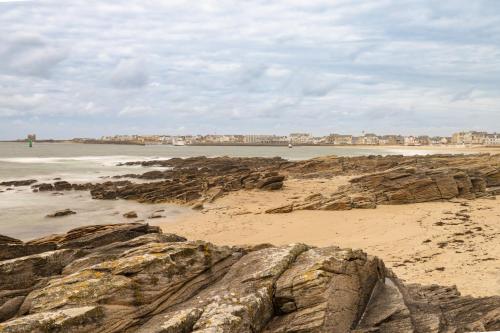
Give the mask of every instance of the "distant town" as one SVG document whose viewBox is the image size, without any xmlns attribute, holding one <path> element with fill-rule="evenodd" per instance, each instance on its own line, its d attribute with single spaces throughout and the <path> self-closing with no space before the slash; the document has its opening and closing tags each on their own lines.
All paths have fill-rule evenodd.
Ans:
<svg viewBox="0 0 500 333">
<path fill-rule="evenodd" d="M 292 133 L 286 136 L 278 135 L 182 135 L 175 136 L 171 135 L 124 135 L 104 136 L 100 138 L 76 138 L 71 141 L 83 143 L 116 144 L 135 144 L 140 145 L 161 144 L 181 146 L 186 145 L 268 145 L 272 146 L 289 145 L 297 146 L 310 145 L 337 145 L 341 146 L 352 145 L 420 146 L 439 145 L 467 145 L 500 146 L 500 133 L 492 133 L 472 131 L 454 133 L 451 137 L 431 136 L 377 135 L 373 133 L 365 133 L 359 136 L 332 133 L 326 136 L 314 136 L 309 133 Z M 32 134 L 29 139 L 36 141 L 36 135 Z"/>
</svg>

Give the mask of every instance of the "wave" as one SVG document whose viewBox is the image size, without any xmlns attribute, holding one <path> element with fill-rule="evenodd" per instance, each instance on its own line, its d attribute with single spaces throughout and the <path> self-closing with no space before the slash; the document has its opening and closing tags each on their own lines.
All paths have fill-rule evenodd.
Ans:
<svg viewBox="0 0 500 333">
<path fill-rule="evenodd" d="M 136 156 L 114 155 L 108 155 L 106 156 L 89 156 L 67 157 L 20 157 L 0 158 L 0 162 L 14 163 L 29 164 L 55 164 L 66 163 L 89 162 L 106 166 L 114 166 L 118 163 L 122 163 L 126 162 L 148 160 L 156 160 L 160 159 L 165 160 L 169 159 L 169 157 L 164 157 L 160 158 L 157 156 L 150 157 L 148 156 Z"/>
</svg>

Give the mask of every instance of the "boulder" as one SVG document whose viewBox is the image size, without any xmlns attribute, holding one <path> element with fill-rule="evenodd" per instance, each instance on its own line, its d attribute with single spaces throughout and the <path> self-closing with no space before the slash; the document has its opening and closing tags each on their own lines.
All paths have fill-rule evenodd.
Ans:
<svg viewBox="0 0 500 333">
<path fill-rule="evenodd" d="M 260 189 L 268 190 L 272 190 L 279 189 L 282 187 L 285 177 L 281 175 L 276 175 L 272 176 L 266 177 L 258 181 L 255 186 Z M 272 185 L 275 184 L 277 185 Z"/>
<path fill-rule="evenodd" d="M 55 217 L 59 217 L 76 214 L 76 212 L 71 210 L 72 209 L 65 209 L 63 210 L 57 211 L 51 214 L 46 215 L 46 217 L 51 217 L 51 218 Z"/>
<path fill-rule="evenodd" d="M 137 218 L 138 216 L 136 212 L 134 211 L 130 211 L 125 213 L 124 212 L 123 217 L 128 218 Z"/>
<path fill-rule="evenodd" d="M 48 183 L 44 183 L 40 184 L 34 185 L 31 187 L 35 190 L 33 191 L 37 190 L 41 192 L 48 191 L 53 191 L 54 189 L 53 185 Z"/>
<path fill-rule="evenodd" d="M 69 182 L 65 181 L 57 181 L 53 184 L 54 190 L 58 191 L 71 190 L 72 188 L 72 186 Z"/>
</svg>

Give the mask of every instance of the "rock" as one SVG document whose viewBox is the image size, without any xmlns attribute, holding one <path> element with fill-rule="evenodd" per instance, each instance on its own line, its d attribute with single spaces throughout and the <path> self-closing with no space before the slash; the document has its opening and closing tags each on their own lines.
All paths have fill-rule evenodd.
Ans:
<svg viewBox="0 0 500 333">
<path fill-rule="evenodd" d="M 260 189 L 271 190 L 279 189 L 282 187 L 284 178 L 286 177 L 277 175 L 276 176 L 272 176 L 264 178 L 263 179 L 258 181 L 255 186 Z"/>
<path fill-rule="evenodd" d="M 90 190 L 93 199 L 106 200 L 124 199 L 148 203 L 158 203 L 169 202 L 191 206 L 197 202 L 212 202 L 230 192 L 245 189 L 279 190 L 283 187 L 286 177 L 303 178 L 333 177 L 340 175 L 355 175 L 360 177 L 352 179 L 350 185 L 343 189 L 341 194 L 352 199 L 351 208 L 374 208 L 378 204 L 401 204 L 459 198 L 473 199 L 477 197 L 489 197 L 500 191 L 493 188 L 500 188 L 500 155 L 479 154 L 475 155 L 382 156 L 339 157 L 335 156 L 321 157 L 303 161 L 287 161 L 280 158 L 193 157 L 184 159 L 176 158 L 165 160 L 129 162 L 121 165 L 135 165 L 164 167 L 164 170 L 149 171 L 142 174 L 125 174 L 121 176 L 114 176 L 113 179 L 126 178 L 147 180 L 140 183 L 134 183 L 129 180 L 106 181 L 98 184 L 71 184 L 61 181 L 50 184 L 37 184 L 32 186 L 34 190 L 44 191 L 59 190 Z M 297 202 L 294 209 L 349 209 L 346 199 L 338 203 L 333 203 L 334 199 L 325 195 L 324 200 Z"/>
<path fill-rule="evenodd" d="M 0 182 L 0 186 L 12 186 L 16 187 L 21 186 L 28 186 L 33 184 L 37 182 L 37 180 L 31 179 L 29 180 L 18 180 L 10 181 Z"/>
<path fill-rule="evenodd" d="M 55 189 L 54 188 L 52 184 L 44 183 L 41 184 L 33 185 L 32 188 L 41 192 L 47 191 L 51 191 Z"/>
<path fill-rule="evenodd" d="M 203 210 L 204 208 L 203 202 L 198 202 L 194 204 L 191 208 L 194 210 Z"/>
<path fill-rule="evenodd" d="M 362 312 L 366 307 L 375 286 L 384 276 L 385 269 L 382 263 L 375 257 L 369 257 L 361 251 L 344 250 L 334 247 L 319 249 L 311 249 L 301 254 L 285 273 L 277 280 L 274 301 L 281 315 L 275 317 L 264 332 L 298 332 L 302 331 L 315 332 L 348 332 L 356 322 L 360 319 Z"/>
<path fill-rule="evenodd" d="M 366 332 L 428 332 L 432 333 L 500 330 L 500 296 L 476 298 L 460 295 L 455 287 L 427 286 L 405 284 L 385 268 L 382 261 L 361 251 L 334 247 L 317 248 L 301 244 L 275 247 L 269 244 L 240 247 L 217 246 L 203 241 L 189 241 L 173 234 L 161 234 L 159 228 L 133 224 L 90 226 L 28 242 L 32 244 L 57 244 L 57 250 L 0 262 L 0 332 L 122 332 L 126 333 L 157 332 L 237 332 L 241 333 L 316 332 L 321 333 Z M 4 243 L 20 245 L 18 241 L 6 237 Z"/>
<path fill-rule="evenodd" d="M 219 198 L 223 196 L 225 192 L 222 188 L 217 187 L 213 187 L 206 192 L 206 197 L 208 202 L 212 202 Z"/>
<path fill-rule="evenodd" d="M 293 211 L 293 204 L 288 204 L 290 205 L 286 205 L 279 207 L 266 210 L 265 213 L 269 214 L 280 213 L 288 213 Z"/>
<path fill-rule="evenodd" d="M 124 212 L 123 217 L 128 218 L 137 218 L 138 216 L 136 212 L 135 211 L 131 211 L 126 213 L 125 214 Z"/>
<path fill-rule="evenodd" d="M 15 258 L 20 257 L 27 256 L 43 252 L 51 251 L 56 249 L 56 245 L 54 243 L 40 244 L 26 244 L 20 240 L 9 237 L 8 236 L 0 235 L 0 260 L 6 260 Z"/>
<path fill-rule="evenodd" d="M 72 185 L 69 182 L 65 181 L 57 181 L 53 184 L 54 190 L 59 191 L 71 190 L 72 189 Z"/>
<path fill-rule="evenodd" d="M 349 197 L 345 196 L 341 196 L 340 198 L 335 198 L 337 199 L 330 200 L 323 204 L 319 209 L 324 210 L 350 210 L 352 207 L 351 199 Z"/>
<path fill-rule="evenodd" d="M 76 212 L 75 212 L 70 209 L 66 209 L 58 211 L 57 211 L 54 213 L 46 215 L 46 217 L 59 217 L 76 214 Z"/>
<path fill-rule="evenodd" d="M 0 325 L 0 332 L 11 333 L 60 332 L 94 332 L 101 327 L 100 322 L 103 316 L 101 308 L 96 306 L 84 306 L 84 307 L 64 309 L 48 312 L 44 312 L 33 314 L 16 319 Z"/>
<path fill-rule="evenodd" d="M 162 218 L 165 216 L 160 213 L 162 212 L 153 212 L 148 218 L 151 219 Z"/>
<path fill-rule="evenodd" d="M 0 261 L 0 290 L 13 290 L 26 289 L 34 286 L 39 281 L 45 277 L 60 274 L 62 268 L 71 262 L 75 258 L 76 250 L 60 249 L 62 250 L 50 251 L 23 257 L 8 260 Z"/>
<path fill-rule="evenodd" d="M 69 231 L 65 234 L 53 235 L 29 241 L 25 244 L 34 245 L 38 245 L 55 243 L 58 248 L 91 248 L 98 247 L 115 242 L 119 242 L 129 240 L 144 235 L 152 233 L 161 233 L 161 228 L 154 226 L 150 226 L 145 223 L 123 223 L 121 224 L 97 225 L 85 226 L 73 229 Z"/>
<path fill-rule="evenodd" d="M 23 243 L 22 241 L 8 236 L 2 235 L 0 233 L 0 245 L 18 245 Z"/>
<path fill-rule="evenodd" d="M 24 256 L 27 256 L 43 252 L 55 250 L 57 246 L 53 243 L 45 244 L 26 244 L 19 240 L 11 238 L 6 236 L 0 235 L 0 260 L 6 260 Z"/>
<path fill-rule="evenodd" d="M 400 165 L 381 172 L 370 173 L 359 177 L 352 178 L 349 185 L 341 187 L 329 197 L 325 196 L 308 198 L 301 202 L 294 203 L 294 210 L 305 209 L 336 210 L 344 210 L 354 208 L 374 208 L 380 204 L 403 204 L 445 200 L 456 198 L 472 199 L 480 197 L 488 197 L 494 192 L 497 176 L 500 171 L 500 156 L 478 155 L 474 156 L 428 156 L 406 161 L 409 159 L 402 157 L 397 158 L 391 157 L 392 161 Z"/>
<path fill-rule="evenodd" d="M 272 191 L 281 189 L 283 186 L 283 182 L 275 182 L 268 184 L 260 188 L 263 190 L 267 190 Z"/>
<path fill-rule="evenodd" d="M 0 322 L 7 320 L 15 316 L 23 302 L 25 298 L 25 296 L 16 296 L 14 297 L 9 299 L 3 303 L 4 304 L 0 306 Z"/>
</svg>

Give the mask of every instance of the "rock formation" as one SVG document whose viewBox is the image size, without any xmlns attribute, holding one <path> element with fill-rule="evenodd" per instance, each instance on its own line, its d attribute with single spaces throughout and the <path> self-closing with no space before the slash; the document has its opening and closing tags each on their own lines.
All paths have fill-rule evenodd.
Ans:
<svg viewBox="0 0 500 333">
<path fill-rule="evenodd" d="M 205 157 L 177 158 L 166 160 L 129 162 L 124 165 L 141 165 L 145 167 L 163 167 L 164 170 L 147 171 L 141 174 L 126 174 L 113 177 L 115 180 L 98 183 L 72 184 L 61 180 L 52 183 L 32 184 L 33 191 L 52 191 L 89 190 L 94 199 L 113 200 L 117 198 L 151 203 L 172 202 L 191 206 L 197 203 L 210 202 L 232 191 L 247 190 L 278 190 L 282 188 L 286 178 L 330 178 L 341 175 L 359 176 L 351 180 L 351 185 L 327 195 L 316 195 L 304 201 L 290 203 L 285 206 L 269 210 L 270 213 L 287 212 L 299 209 L 320 209 L 333 210 L 359 208 L 373 208 L 380 204 L 398 204 L 451 199 L 457 197 L 472 199 L 477 197 L 500 194 L 500 155 L 481 154 L 477 155 L 377 156 L 344 157 L 330 156 L 301 161 L 287 161 L 281 158 L 237 158 L 225 157 L 209 158 Z"/>
<path fill-rule="evenodd" d="M 168 160 L 124 163 L 128 165 L 161 166 L 166 168 L 162 171 L 158 170 L 146 172 L 142 174 L 129 174 L 113 177 L 117 179 L 122 178 L 137 179 L 142 181 L 136 183 L 129 180 L 108 181 L 101 183 L 71 184 L 65 181 L 58 181 L 53 184 L 47 183 L 36 184 L 31 187 L 35 190 L 42 191 L 89 190 L 93 198 L 104 200 L 124 199 L 150 203 L 171 202 L 190 205 L 196 202 L 212 201 L 229 192 L 243 189 L 278 190 L 282 188 L 285 177 L 277 172 L 282 164 L 290 163 L 280 158 L 231 158 L 227 157 L 215 158 L 197 157 L 184 159 L 176 158 Z M 152 182 L 142 182 L 148 179 Z"/>
<path fill-rule="evenodd" d="M 51 214 L 46 215 L 46 217 L 50 217 L 51 218 L 55 217 L 59 217 L 76 214 L 76 212 L 71 210 L 72 209 L 63 209 L 65 210 L 60 210 L 55 212 Z"/>
<path fill-rule="evenodd" d="M 28 186 L 33 184 L 37 182 L 37 180 L 33 179 L 29 179 L 31 180 L 20 180 L 8 181 L 0 182 L 0 186 L 12 186 L 16 187 L 21 186 Z"/>
<path fill-rule="evenodd" d="M 159 229 L 145 224 L 124 224 L 88 226 L 24 243 L 6 236 L 0 236 L 0 332 L 20 333 L 25 332 L 204 332 L 268 332 L 383 332 L 459 332 L 500 329 L 500 297 L 471 298 L 462 296 L 452 287 L 405 285 L 385 267 L 382 261 L 361 251 L 335 247 L 317 248 L 301 244 L 276 247 L 269 245 L 231 247 L 214 245 L 203 241 L 189 241 L 173 234 L 162 234 Z"/>
<path fill-rule="evenodd" d="M 492 157 L 487 159 L 479 157 L 475 159 L 460 156 L 455 158 L 429 157 L 408 165 L 395 167 L 382 172 L 372 173 L 351 179 L 349 186 L 344 186 L 329 195 L 317 194 L 309 197 L 302 201 L 295 202 L 279 207 L 268 210 L 267 213 L 286 213 L 296 210 L 308 209 L 321 210 L 346 210 L 356 208 L 374 208 L 380 204 L 402 204 L 444 200 L 456 198 L 474 199 L 478 197 L 491 196 L 500 193 L 500 158 Z"/>
</svg>

